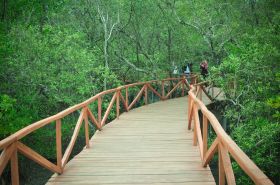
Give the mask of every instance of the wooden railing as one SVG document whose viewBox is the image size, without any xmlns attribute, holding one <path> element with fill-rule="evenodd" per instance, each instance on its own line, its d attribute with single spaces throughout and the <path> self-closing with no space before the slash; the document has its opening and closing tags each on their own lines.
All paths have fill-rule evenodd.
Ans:
<svg viewBox="0 0 280 185">
<path fill-rule="evenodd" d="M 209 97 L 208 93 L 206 93 L 204 87 L 205 83 L 201 83 L 194 86 L 191 86 L 191 90 L 189 91 L 188 102 L 188 129 L 193 128 L 193 145 L 198 145 L 199 148 L 203 166 L 206 167 L 213 157 L 216 152 L 218 152 L 219 183 L 219 185 L 223 185 L 227 182 L 228 185 L 232 185 L 236 184 L 235 178 L 231 164 L 230 155 L 253 181 L 255 184 L 264 185 L 269 185 L 273 184 L 271 181 L 238 146 L 230 137 L 224 130 L 215 116 L 206 107 L 202 101 L 202 91 Z M 210 124 L 216 134 L 216 138 L 208 149 L 208 128 Z M 203 115 L 202 119 L 202 133 L 201 130 L 201 123 L 199 117 L 198 110 L 202 110 L 201 111 Z"/>
<path fill-rule="evenodd" d="M 157 80 L 126 85 L 113 89 L 102 92 L 79 104 L 73 106 L 57 114 L 34 123 L 22 129 L 8 137 L 0 141 L 0 150 L 2 150 L 0 158 L 0 175 L 2 174 L 8 162 L 10 161 L 11 167 L 11 181 L 13 185 L 19 185 L 18 152 L 51 171 L 55 173 L 62 174 L 65 167 L 68 161 L 81 127 L 84 121 L 85 132 L 86 148 L 90 148 L 89 139 L 89 119 L 100 131 L 106 122 L 114 104 L 116 104 L 116 117 L 118 118 L 120 114 L 120 105 L 122 104 L 126 112 L 127 111 L 131 110 L 143 95 L 145 104 L 148 104 L 148 91 L 150 91 L 160 98 L 160 100 L 164 100 L 170 98 L 173 93 L 178 89 L 181 91 L 180 94 L 182 96 L 186 95 L 190 86 L 185 76 L 181 78 L 171 78 L 157 81 Z M 31 133 L 43 127 L 52 123 L 55 122 L 56 126 L 56 164 L 51 162 L 21 142 L 20 140 Z M 62 153 L 61 132 L 62 118 L 74 112 L 80 112 L 74 131 L 69 144 L 64 153 L 64 156 Z M 103 116 L 102 115 L 102 98 L 109 94 L 113 94 L 112 98 Z M 129 89 L 134 87 L 140 87 L 140 90 L 132 102 L 129 102 Z M 97 111 L 97 119 L 90 108 L 89 105 L 97 101 L 98 106 Z M 161 92 L 159 92 L 153 87 L 155 84 L 161 87 Z M 196 79 L 195 75 L 189 77 L 189 81 L 193 81 L 195 83 Z M 176 85 L 172 86 L 171 87 L 171 83 Z"/>
</svg>

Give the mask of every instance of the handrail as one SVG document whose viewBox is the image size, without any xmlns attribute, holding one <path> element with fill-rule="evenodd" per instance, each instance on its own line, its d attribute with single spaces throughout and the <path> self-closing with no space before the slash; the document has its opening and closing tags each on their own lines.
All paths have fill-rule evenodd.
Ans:
<svg viewBox="0 0 280 185">
<path fill-rule="evenodd" d="M 224 185 L 226 180 L 228 185 L 236 184 L 235 179 L 230 160 L 229 153 L 233 157 L 238 164 L 244 171 L 254 182 L 256 184 L 265 185 L 269 185 L 273 184 L 271 180 L 258 168 L 255 164 L 238 146 L 224 130 L 217 119 L 212 112 L 210 112 L 202 101 L 202 91 L 206 94 L 203 90 L 203 85 L 206 83 L 196 84 L 196 89 L 193 85 L 189 91 L 188 102 L 188 116 L 189 122 L 188 129 L 191 129 L 193 119 L 193 127 L 194 131 L 193 144 L 197 146 L 197 141 L 200 149 L 202 162 L 204 167 L 206 167 L 216 152 L 218 152 L 219 164 L 219 184 Z M 207 144 L 208 134 L 208 130 L 209 122 L 212 127 L 216 133 L 217 137 L 212 144 L 208 150 Z M 203 130 L 201 135 L 200 121 L 198 114 L 199 108 L 203 115 L 203 119 L 202 128 Z M 201 95 L 198 97 L 196 96 Z"/>
<path fill-rule="evenodd" d="M 192 75 L 188 77 L 174 78 L 169 78 L 161 80 L 154 80 L 145 82 L 141 82 L 125 85 L 112 89 L 101 92 L 90 98 L 80 103 L 70 107 L 54 115 L 36 122 L 20 130 L 6 138 L 0 141 L 0 150 L 2 150 L 0 157 L 0 176 L 2 173 L 10 159 L 11 163 L 11 179 L 12 185 L 18 185 L 19 183 L 18 159 L 17 152 L 19 152 L 52 172 L 62 174 L 64 168 L 68 161 L 79 133 L 79 130 L 84 122 L 85 130 L 86 148 L 90 148 L 89 141 L 89 127 L 88 129 L 89 119 L 100 131 L 105 124 L 113 106 L 116 102 L 116 110 L 117 114 L 116 116 L 118 119 L 120 112 L 120 103 L 122 103 L 126 111 L 131 110 L 143 95 L 145 104 L 148 104 L 148 89 L 160 98 L 160 100 L 167 100 L 175 90 L 178 89 L 182 91 L 181 96 L 185 96 L 185 90 L 189 90 L 190 85 L 186 79 L 190 79 L 194 84 L 196 81 L 197 75 Z M 57 163 L 54 164 L 27 146 L 19 141 L 24 137 L 33 132 L 53 122 L 55 122 L 56 126 L 56 147 Z M 64 154 L 62 154 L 61 133 L 61 126 L 62 122 L 61 119 L 78 110 L 81 110 L 72 136 L 69 144 Z M 113 96 L 103 116 L 102 115 L 102 97 L 105 95 L 113 93 Z M 132 102 L 129 102 L 128 95 L 129 97 L 129 88 L 137 87 L 142 85 L 142 88 Z M 98 117 L 96 118 L 89 108 L 89 104 L 94 103 L 92 102 L 97 101 L 98 105 L 97 113 Z M 166 95 L 165 82 L 176 82 L 172 89 L 168 90 Z M 159 92 L 151 85 L 155 83 L 161 84 L 161 92 Z M 125 98 L 122 94 L 122 90 L 125 90 Z"/>
</svg>

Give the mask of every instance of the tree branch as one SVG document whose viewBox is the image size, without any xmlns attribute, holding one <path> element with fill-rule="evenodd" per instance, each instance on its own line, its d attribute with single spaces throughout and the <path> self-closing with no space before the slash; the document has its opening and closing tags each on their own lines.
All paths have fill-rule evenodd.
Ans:
<svg viewBox="0 0 280 185">
<path fill-rule="evenodd" d="M 129 60 L 123 57 L 119 56 L 116 54 L 117 58 L 118 56 L 119 58 L 130 66 L 132 67 L 137 71 L 142 72 L 148 74 L 149 74 L 151 73 L 146 70 L 140 68 L 136 66 L 132 63 L 128 61 Z"/>
</svg>

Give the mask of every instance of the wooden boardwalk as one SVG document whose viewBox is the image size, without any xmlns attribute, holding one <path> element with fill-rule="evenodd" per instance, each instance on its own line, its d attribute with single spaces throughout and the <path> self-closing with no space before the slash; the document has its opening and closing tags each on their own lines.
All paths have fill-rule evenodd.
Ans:
<svg viewBox="0 0 280 185">
<path fill-rule="evenodd" d="M 209 99 L 224 100 L 224 95 L 219 88 L 213 88 L 204 82 L 189 86 L 185 78 L 169 78 L 161 80 L 156 80 L 125 85 L 99 93 L 84 101 L 47 118 L 35 122 L 0 141 L 0 176 L 10 161 L 11 184 L 19 185 L 18 153 L 22 154 L 33 161 L 51 171 L 62 175 L 55 174 L 45 183 L 49 185 L 76 184 L 98 184 L 102 185 L 123 184 L 159 184 L 165 185 L 172 184 L 190 184 L 194 185 L 205 184 L 216 184 L 208 166 L 214 155 L 218 153 L 219 184 L 223 185 L 227 184 L 236 185 L 235 178 L 231 162 L 231 157 L 239 165 L 255 184 L 266 185 L 273 185 L 273 183 L 239 147 L 224 130 L 214 114 L 208 110 L 205 105 L 209 103 Z M 23 143 L 21 139 L 35 131 L 55 121 L 56 156 L 57 162 L 53 163 Z M 64 153 L 62 153 L 61 120 L 74 112 L 78 112 L 79 116 L 72 137 Z M 86 148 L 70 161 L 68 161 L 82 125 L 85 127 Z M 131 110 L 142 96 L 146 105 L 149 100 L 148 91 L 152 92 L 161 100 L 166 100 Z M 98 128 L 103 130 L 95 134 L 90 141 L 89 136 L 89 119 Z M 109 94 L 112 98 L 105 112 L 102 111 L 102 97 Z M 116 109 L 116 115 L 117 119 L 106 125 L 106 121 L 115 103 Z M 189 97 L 167 100 L 177 89 L 183 97 L 187 89 Z M 207 129 L 211 125 L 215 138 L 209 148 Z M 139 91 L 133 101 L 129 101 L 130 89 L 136 87 Z M 94 113 L 98 115 L 96 119 L 89 106 L 92 102 L 96 102 L 98 106 Z M 129 112 L 122 114 L 119 118 L 120 104 Z M 154 88 L 154 84 L 161 85 L 161 94 Z M 192 82 L 196 83 L 197 75 L 190 76 Z M 200 110 L 204 119 L 199 119 L 199 110 Z M 187 117 L 193 121 L 188 122 Z"/>
<path fill-rule="evenodd" d="M 198 146 L 193 146 L 193 132 L 187 129 L 187 98 L 183 97 L 159 102 L 138 108 L 122 114 L 119 119 L 115 120 L 103 127 L 102 131 L 96 133 L 90 141 L 90 148 L 84 150 L 70 161 L 66 166 L 62 175 L 54 174 L 47 183 L 47 185 L 74 184 L 156 184 L 186 184 L 197 185 L 204 184 L 208 185 L 216 184 L 209 167 L 203 169 Z"/>
</svg>

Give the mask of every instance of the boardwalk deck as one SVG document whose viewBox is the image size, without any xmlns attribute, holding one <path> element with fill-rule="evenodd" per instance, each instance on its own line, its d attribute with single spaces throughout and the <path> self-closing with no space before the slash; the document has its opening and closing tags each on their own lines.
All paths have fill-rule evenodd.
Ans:
<svg viewBox="0 0 280 185">
<path fill-rule="evenodd" d="M 208 185 L 216 184 L 209 167 L 203 169 L 198 147 L 192 144 L 193 131 L 187 130 L 187 98 L 184 97 L 151 104 L 132 110 L 127 113 L 123 113 L 120 118 L 104 126 L 102 131 L 95 134 L 90 141 L 90 148 L 84 150 L 70 161 L 66 166 L 63 175 L 54 174 L 47 183 L 47 185 L 74 184 L 141 184 L 186 184 L 195 185 L 204 184 Z"/>
</svg>

